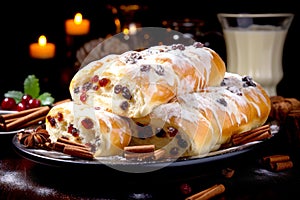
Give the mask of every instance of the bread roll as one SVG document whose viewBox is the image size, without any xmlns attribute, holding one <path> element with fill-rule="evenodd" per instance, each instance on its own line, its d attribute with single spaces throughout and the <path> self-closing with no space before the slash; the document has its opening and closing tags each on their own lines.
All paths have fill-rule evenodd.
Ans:
<svg viewBox="0 0 300 200">
<path fill-rule="evenodd" d="M 123 148 L 129 144 L 132 134 L 130 124 L 130 120 L 125 118 L 103 110 L 85 105 L 76 104 L 72 101 L 59 104 L 51 108 L 51 109 L 46 117 L 46 130 L 49 132 L 51 141 L 54 142 L 61 137 L 67 138 L 70 140 L 90 146 L 95 157 L 104 156 L 121 155 L 123 152 Z"/>
<path fill-rule="evenodd" d="M 257 83 L 247 76 L 243 77 L 239 75 L 231 73 L 226 73 L 225 77 L 220 86 L 208 87 L 199 92 L 190 93 L 178 96 L 173 102 L 161 105 L 155 108 L 147 117 L 136 119 L 139 131 L 138 134 L 133 136 L 130 145 L 151 144 L 155 144 L 157 149 L 164 148 L 170 157 L 193 156 L 203 156 L 212 151 L 219 149 L 221 145 L 229 142 L 232 135 L 236 133 L 240 133 L 263 125 L 267 120 L 271 107 L 271 103 L 269 97 L 264 89 Z"/>
<path fill-rule="evenodd" d="M 164 45 L 152 47 L 141 51 L 128 51 L 120 55 L 111 55 L 90 63 L 82 69 L 77 72 L 71 81 L 69 88 L 72 99 L 78 103 L 102 108 L 113 113 L 130 118 L 140 118 L 145 116 L 152 112 L 155 107 L 169 102 L 173 98 L 178 95 L 198 91 L 208 86 L 214 86 L 220 84 L 224 76 L 226 68 L 223 61 L 216 52 L 209 48 L 203 47 L 203 44 L 196 42 L 194 45 L 186 46 L 179 44 L 168 46 Z"/>
</svg>

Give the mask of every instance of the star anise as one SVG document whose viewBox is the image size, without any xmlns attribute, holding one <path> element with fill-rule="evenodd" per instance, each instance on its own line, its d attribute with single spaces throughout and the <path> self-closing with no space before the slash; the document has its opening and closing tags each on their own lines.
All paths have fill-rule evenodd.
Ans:
<svg viewBox="0 0 300 200">
<path fill-rule="evenodd" d="M 18 139 L 22 145 L 23 144 L 25 147 L 30 148 L 49 148 L 50 142 L 50 136 L 47 130 L 43 128 L 40 126 L 36 127 L 38 128 L 27 130 L 23 130 L 18 133 Z"/>
</svg>

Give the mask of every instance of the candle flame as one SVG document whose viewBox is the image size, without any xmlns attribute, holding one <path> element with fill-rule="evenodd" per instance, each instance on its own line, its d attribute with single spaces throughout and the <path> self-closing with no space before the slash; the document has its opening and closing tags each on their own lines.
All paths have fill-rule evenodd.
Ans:
<svg viewBox="0 0 300 200">
<path fill-rule="evenodd" d="M 129 33 L 129 29 L 128 28 L 124 28 L 123 30 L 123 34 L 126 35 L 130 34 Z"/>
<path fill-rule="evenodd" d="M 38 40 L 38 44 L 41 46 L 46 46 L 47 42 L 47 37 L 46 39 L 45 35 L 41 35 Z"/>
<path fill-rule="evenodd" d="M 76 13 L 76 14 L 74 18 L 74 23 L 77 24 L 81 24 L 82 22 L 82 14 L 80 13 Z"/>
</svg>

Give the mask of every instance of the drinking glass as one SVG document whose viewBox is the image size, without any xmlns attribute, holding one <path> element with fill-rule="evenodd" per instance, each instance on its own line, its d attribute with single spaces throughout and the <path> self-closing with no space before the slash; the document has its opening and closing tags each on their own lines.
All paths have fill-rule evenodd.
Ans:
<svg viewBox="0 0 300 200">
<path fill-rule="evenodd" d="M 217 16 L 222 28 L 226 46 L 226 60 L 227 71 L 240 74 L 241 75 L 250 75 L 253 79 L 264 87 L 269 96 L 276 96 L 277 94 L 276 87 L 283 77 L 282 58 L 285 40 L 289 27 L 295 14 L 289 13 L 271 13 L 249 14 L 218 13 Z"/>
</svg>

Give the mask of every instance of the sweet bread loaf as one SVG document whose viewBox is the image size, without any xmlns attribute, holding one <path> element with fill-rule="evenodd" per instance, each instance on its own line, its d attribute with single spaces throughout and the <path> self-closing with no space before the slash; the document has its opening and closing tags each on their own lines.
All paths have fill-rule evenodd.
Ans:
<svg viewBox="0 0 300 200">
<path fill-rule="evenodd" d="M 70 83 L 69 90 L 73 101 L 79 103 L 102 108 L 109 112 L 130 118 L 140 118 L 149 114 L 157 106 L 167 103 L 177 95 L 198 91 L 208 86 L 215 86 L 220 84 L 224 76 L 226 69 L 224 62 L 216 52 L 204 46 L 201 43 L 197 42 L 189 46 L 178 44 L 168 46 L 163 45 L 152 47 L 139 51 L 128 51 L 119 55 L 110 55 L 90 63 L 76 73 Z"/>
<path fill-rule="evenodd" d="M 123 148 L 129 144 L 131 137 L 131 130 L 130 120 L 100 109 L 100 108 L 91 107 L 89 106 L 76 104 L 72 101 L 68 102 L 65 102 L 52 107 L 46 117 L 45 125 L 52 142 L 56 142 L 59 137 L 68 138 L 69 140 L 90 146 L 95 157 L 104 156 L 121 155 Z"/>
<path fill-rule="evenodd" d="M 271 107 L 271 103 L 269 97 L 263 88 L 249 77 L 231 73 L 226 73 L 223 81 L 220 86 L 207 87 L 198 92 L 191 93 L 177 96 L 173 102 L 168 103 L 157 106 L 148 116 L 139 119 L 135 119 L 138 125 L 137 129 L 140 130 L 132 138 L 130 145 L 155 144 L 156 148 L 164 148 L 170 157 L 191 156 L 204 156 L 211 151 L 219 149 L 221 145 L 229 142 L 232 135 L 256 128 L 264 124 L 267 120 Z"/>
</svg>

